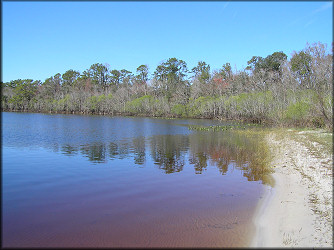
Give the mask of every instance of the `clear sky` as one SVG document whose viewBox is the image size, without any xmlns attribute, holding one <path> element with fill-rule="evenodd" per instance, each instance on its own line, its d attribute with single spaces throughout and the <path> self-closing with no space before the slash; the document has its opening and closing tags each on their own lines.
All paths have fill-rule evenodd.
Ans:
<svg viewBox="0 0 334 250">
<path fill-rule="evenodd" d="M 109 64 L 110 69 L 126 69 L 134 73 L 140 64 L 148 64 L 151 74 L 163 60 L 173 57 L 186 61 L 189 70 L 201 60 L 210 64 L 212 70 L 218 69 L 228 61 L 234 69 L 241 70 L 247 66 L 247 62 L 253 56 L 260 56 L 264 57 L 277 51 L 282 51 L 290 57 L 292 52 L 304 49 L 307 42 L 311 44 L 317 42 L 325 43 L 330 50 L 333 36 L 333 5 L 331 1 L 301 2 L 282 1 L 278 2 L 255 2 L 251 1 L 231 2 L 132 2 L 108 2 L 104 1 L 98 2 L 16 2 L 2 1 L 2 78 L 4 82 L 17 79 L 26 79 L 43 80 L 58 73 L 63 74 L 66 70 L 73 69 L 82 72 L 95 63 Z"/>
</svg>

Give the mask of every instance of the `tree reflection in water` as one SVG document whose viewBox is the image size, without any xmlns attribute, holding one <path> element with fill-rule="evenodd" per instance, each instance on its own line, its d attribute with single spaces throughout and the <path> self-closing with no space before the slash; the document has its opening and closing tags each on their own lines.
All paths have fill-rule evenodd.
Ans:
<svg viewBox="0 0 334 250">
<path fill-rule="evenodd" d="M 152 162 L 167 174 L 179 172 L 187 165 L 193 166 L 196 174 L 201 174 L 210 166 L 214 166 L 218 168 L 221 174 L 226 174 L 229 169 L 234 168 L 242 170 L 244 176 L 250 181 L 261 181 L 268 184 L 267 177 L 270 171 L 267 165 L 268 153 L 265 146 L 259 138 L 251 137 L 237 131 L 216 132 L 208 131 L 198 131 L 188 135 L 157 135 L 150 137 L 137 137 L 129 140 L 117 141 L 106 143 L 99 142 L 78 146 L 68 145 L 63 145 L 59 148 L 64 154 L 69 156 L 80 153 L 93 163 L 104 163 L 109 160 L 129 158 L 133 160 L 135 165 L 144 165 L 148 159 Z"/>
<path fill-rule="evenodd" d="M 133 140 L 134 158 L 134 163 L 139 165 L 143 165 L 145 162 L 146 152 L 145 137 L 139 137 L 134 139 Z"/>
<path fill-rule="evenodd" d="M 86 156 L 89 160 L 95 163 L 104 163 L 106 158 L 106 145 L 103 143 L 94 143 L 92 144 L 84 145 L 80 147 L 80 151 L 82 155 Z"/>
<path fill-rule="evenodd" d="M 153 159 L 155 164 L 159 166 L 160 169 L 164 170 L 166 174 L 182 171 L 185 164 L 185 154 L 187 153 L 189 145 L 189 140 L 188 136 L 184 135 L 157 135 L 159 136 L 154 136 L 150 138 L 150 143 L 151 155 Z"/>
<path fill-rule="evenodd" d="M 269 181 L 267 177 L 271 172 L 270 168 L 268 166 L 268 160 L 269 154 L 266 146 L 260 138 L 255 136 L 252 137 L 238 131 L 231 131 L 227 132 L 202 132 L 194 133 L 189 136 L 191 161 L 195 164 L 195 170 L 199 173 L 206 169 L 206 164 L 213 165 L 217 167 L 222 174 L 226 174 L 229 168 L 233 167 L 242 170 L 244 176 L 250 181 L 257 181 L 262 180 L 265 184 Z"/>
</svg>

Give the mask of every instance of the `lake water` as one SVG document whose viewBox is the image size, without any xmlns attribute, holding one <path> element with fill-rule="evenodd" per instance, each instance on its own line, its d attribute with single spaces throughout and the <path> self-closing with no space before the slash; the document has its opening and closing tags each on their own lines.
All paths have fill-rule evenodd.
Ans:
<svg viewBox="0 0 334 250">
<path fill-rule="evenodd" d="M 242 135 L 230 132 L 190 131 L 187 125 L 222 125 L 219 121 L 205 120 L 145 118 L 23 113 L 12 113 L 2 112 L 2 247 L 243 247 L 248 246 L 255 230 L 252 219 L 257 204 L 262 195 L 264 185 L 257 167 L 256 141 Z"/>
</svg>

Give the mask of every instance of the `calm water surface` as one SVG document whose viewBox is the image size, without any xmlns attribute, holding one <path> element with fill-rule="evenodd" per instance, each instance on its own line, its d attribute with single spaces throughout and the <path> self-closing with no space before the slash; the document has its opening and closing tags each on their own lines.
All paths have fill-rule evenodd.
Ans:
<svg viewBox="0 0 334 250">
<path fill-rule="evenodd" d="M 221 125 L 220 121 L 202 120 L 139 118 L 21 113 L 11 113 L 3 112 L 2 118 L 2 243 L 4 247 L 218 247 L 247 246 L 253 234 L 254 228 L 251 221 L 256 206 L 262 194 L 263 182 L 256 169 L 257 160 L 254 151 L 257 143 L 248 138 L 228 132 L 208 132 L 190 131 L 186 125 Z"/>
</svg>

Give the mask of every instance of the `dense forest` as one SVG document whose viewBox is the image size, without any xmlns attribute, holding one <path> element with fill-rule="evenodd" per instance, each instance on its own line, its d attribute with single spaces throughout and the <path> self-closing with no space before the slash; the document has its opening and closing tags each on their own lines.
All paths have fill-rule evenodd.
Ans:
<svg viewBox="0 0 334 250">
<path fill-rule="evenodd" d="M 62 74 L 59 73 L 43 81 L 30 79 L 19 79 L 1 84 L 2 96 L 2 111 L 21 111 L 63 113 L 160 116 L 171 117 L 212 118 L 243 121 L 280 126 L 300 126 L 321 127 L 329 129 L 333 129 L 333 106 L 332 85 L 333 47 L 331 53 L 327 53 L 327 45 L 319 42 L 311 45 L 307 44 L 303 51 L 293 52 L 290 61 L 284 52 L 276 52 L 266 57 L 253 56 L 247 63 L 247 67 L 242 70 L 232 70 L 230 63 L 224 63 L 220 69 L 211 71 L 210 65 L 203 61 L 198 62 L 197 66 L 189 70 L 185 61 L 175 58 L 170 58 L 158 65 L 154 72 L 150 74 L 148 65 L 140 65 L 134 73 L 124 69 L 120 70 L 112 69 L 106 64 L 97 63 L 81 73 L 75 70 L 71 69 Z"/>
</svg>

